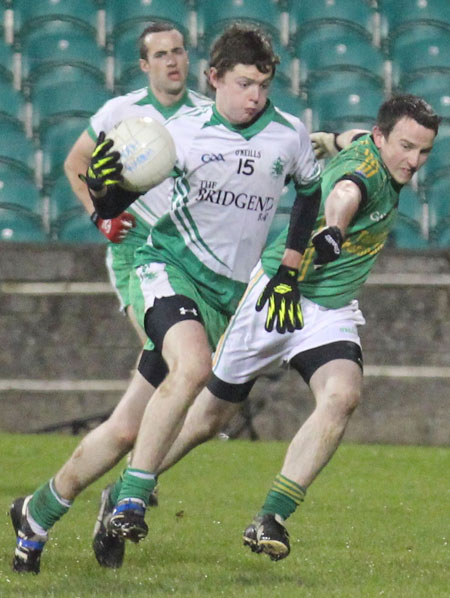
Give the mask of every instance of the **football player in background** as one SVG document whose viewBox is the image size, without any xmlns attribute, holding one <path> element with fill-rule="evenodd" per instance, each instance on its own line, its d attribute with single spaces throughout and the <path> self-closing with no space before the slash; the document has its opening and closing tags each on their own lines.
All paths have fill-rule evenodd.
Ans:
<svg viewBox="0 0 450 598">
<path fill-rule="evenodd" d="M 80 136 L 70 151 L 65 162 L 65 171 L 74 193 L 83 204 L 97 228 L 109 241 L 106 252 L 106 263 L 110 281 L 119 299 L 121 309 L 127 314 L 143 344 L 147 341 L 145 332 L 136 320 L 129 297 L 129 280 L 133 265 L 135 251 L 146 242 L 152 226 L 170 208 L 171 184 L 169 179 L 140 197 L 125 211 L 114 218 L 101 218 L 95 210 L 86 185 L 79 179 L 78 174 L 86 172 L 100 132 L 108 133 L 117 123 L 129 117 L 150 117 L 162 123 L 174 115 L 183 114 L 194 107 L 211 104 L 211 100 L 186 87 L 189 65 L 189 60 L 183 36 L 172 24 L 156 20 L 145 28 L 139 38 L 139 66 L 148 79 L 148 86 L 109 100 L 91 117 L 89 127 Z"/>
</svg>

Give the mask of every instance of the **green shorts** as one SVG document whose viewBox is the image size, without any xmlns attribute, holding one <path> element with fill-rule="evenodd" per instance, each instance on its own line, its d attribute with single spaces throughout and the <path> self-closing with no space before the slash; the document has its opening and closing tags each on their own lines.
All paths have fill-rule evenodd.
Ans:
<svg viewBox="0 0 450 598">
<path fill-rule="evenodd" d="M 144 319 L 146 311 L 152 307 L 156 298 L 177 295 L 183 295 L 193 300 L 196 304 L 201 314 L 210 345 L 214 350 L 228 323 L 229 319 L 228 315 L 214 308 L 204 300 L 197 285 L 180 269 L 173 265 L 158 263 L 154 263 L 139 267 L 130 275 L 130 297 L 134 312 L 140 325 L 144 328 Z M 154 344 L 149 338 L 144 348 L 150 350 L 154 349 Z"/>
<path fill-rule="evenodd" d="M 134 262 L 136 250 L 147 242 L 147 239 L 150 232 L 150 227 L 139 220 L 136 227 L 131 229 L 121 243 L 108 243 L 106 253 L 106 266 L 111 284 L 119 299 L 121 310 L 125 311 L 127 307 L 131 304 L 129 287 L 130 275 L 134 270 Z"/>
</svg>

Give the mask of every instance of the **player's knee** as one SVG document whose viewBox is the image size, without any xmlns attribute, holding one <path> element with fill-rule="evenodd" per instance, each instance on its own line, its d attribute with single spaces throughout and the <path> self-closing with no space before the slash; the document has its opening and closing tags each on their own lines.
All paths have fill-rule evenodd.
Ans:
<svg viewBox="0 0 450 598">
<path fill-rule="evenodd" d="M 173 383 L 191 393 L 197 394 L 207 383 L 210 377 L 212 369 L 212 364 L 211 355 L 208 354 L 199 359 L 193 359 L 189 358 L 177 364 L 171 369 L 170 374 Z"/>
<path fill-rule="evenodd" d="M 329 400 L 329 405 L 332 412 L 338 417 L 349 418 L 359 403 L 360 397 L 360 390 L 356 388 L 348 388 L 344 390 L 337 390 L 330 395 Z"/>
</svg>

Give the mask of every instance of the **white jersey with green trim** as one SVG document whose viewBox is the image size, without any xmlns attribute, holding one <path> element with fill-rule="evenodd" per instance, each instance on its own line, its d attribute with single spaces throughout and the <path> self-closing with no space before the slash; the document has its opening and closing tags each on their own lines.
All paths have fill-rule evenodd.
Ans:
<svg viewBox="0 0 450 598">
<path fill-rule="evenodd" d="M 140 249 L 137 254 L 137 266 L 156 259 L 155 250 L 161 258 L 156 260 L 177 263 L 196 280 L 211 288 L 223 278 L 247 284 L 251 272 L 261 255 L 287 177 L 291 176 L 299 189 L 316 186 L 320 177 L 320 167 L 314 155 L 308 133 L 303 123 L 296 117 L 280 111 L 270 101 L 261 116 L 247 127 L 234 126 L 219 114 L 215 105 L 196 109 L 180 117 L 173 117 L 165 124 L 175 140 L 177 151 L 176 175 L 171 210 L 153 229 L 149 247 Z"/>
<path fill-rule="evenodd" d="M 156 99 L 149 86 L 109 100 L 91 117 L 88 131 L 93 139 L 97 139 L 99 133 L 103 131 L 107 134 L 117 123 L 129 117 L 140 117 L 149 116 L 160 122 L 165 123 L 167 119 L 173 116 L 182 114 L 197 106 L 205 106 L 213 104 L 211 100 L 192 90 L 187 90 L 183 97 L 175 104 L 169 107 L 164 106 Z M 151 227 L 170 207 L 170 200 L 173 181 L 168 179 L 138 198 L 126 211 L 132 211 Z"/>
</svg>

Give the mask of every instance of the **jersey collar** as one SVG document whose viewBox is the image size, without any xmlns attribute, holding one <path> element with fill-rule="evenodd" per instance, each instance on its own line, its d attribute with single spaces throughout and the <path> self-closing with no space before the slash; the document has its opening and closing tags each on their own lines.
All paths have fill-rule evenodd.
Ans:
<svg viewBox="0 0 450 598">
<path fill-rule="evenodd" d="M 161 104 L 152 91 L 150 87 L 147 87 L 147 95 L 140 100 L 135 104 L 140 105 L 145 105 L 150 104 L 156 108 L 163 116 L 166 120 L 177 112 L 181 106 L 185 105 L 190 107 L 194 107 L 194 103 L 190 100 L 187 89 L 185 91 L 183 95 L 176 103 L 169 106 L 165 106 Z"/>
<path fill-rule="evenodd" d="M 250 139 L 264 129 L 268 124 L 274 120 L 276 114 L 272 102 L 268 99 L 266 105 L 260 114 L 250 123 L 243 125 L 239 125 L 233 124 L 224 117 L 217 111 L 216 104 L 212 105 L 212 115 L 209 121 L 204 124 L 204 126 L 208 126 L 223 125 L 228 129 L 239 134 L 247 140 Z"/>
</svg>

